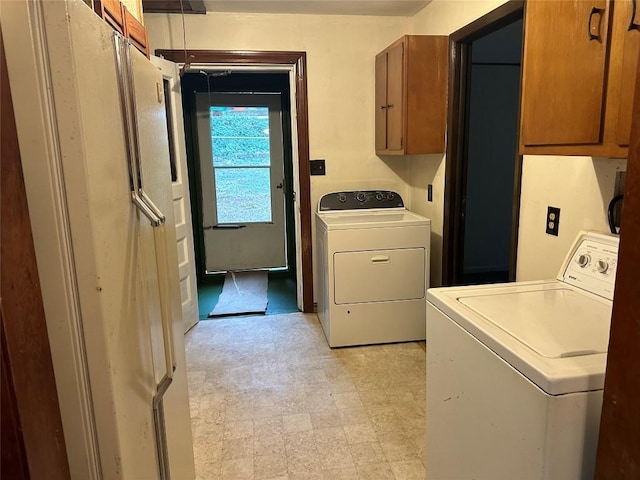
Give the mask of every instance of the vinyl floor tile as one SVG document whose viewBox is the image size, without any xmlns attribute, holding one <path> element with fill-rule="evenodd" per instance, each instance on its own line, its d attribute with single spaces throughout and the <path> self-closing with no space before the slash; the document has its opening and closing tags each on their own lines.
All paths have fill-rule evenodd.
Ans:
<svg viewBox="0 0 640 480">
<path fill-rule="evenodd" d="M 280 480 L 382 479 L 401 480 L 424 479 L 425 371 L 426 367 L 424 348 L 419 342 L 329 349 L 316 315 L 293 313 L 284 315 L 229 317 L 199 323 L 186 336 L 188 378 L 197 480 L 235 479 Z"/>
</svg>

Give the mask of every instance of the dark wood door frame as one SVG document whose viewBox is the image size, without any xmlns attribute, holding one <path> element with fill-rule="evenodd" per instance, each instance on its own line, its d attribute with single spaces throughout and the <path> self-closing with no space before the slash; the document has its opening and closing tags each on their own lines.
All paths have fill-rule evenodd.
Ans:
<svg viewBox="0 0 640 480">
<path fill-rule="evenodd" d="M 309 151 L 308 108 L 306 62 L 306 52 L 232 51 L 188 50 L 164 50 L 158 49 L 154 53 L 176 63 L 247 65 L 296 65 L 296 95 L 295 102 L 297 114 L 298 178 L 300 190 L 297 194 L 300 207 L 300 215 L 301 243 L 298 247 L 301 251 L 301 264 L 303 284 L 303 312 L 313 312 L 313 291 L 312 246 Z"/>
<path fill-rule="evenodd" d="M 512 0 L 450 35 L 449 85 L 448 89 L 449 93 L 445 179 L 443 236 L 442 279 L 442 286 L 458 284 L 461 280 L 462 268 L 462 257 L 456 253 L 464 250 L 464 197 L 467 171 L 466 158 L 466 139 L 468 135 L 470 76 L 470 46 L 473 41 L 505 26 L 522 17 L 524 6 L 524 0 Z M 515 161 L 514 204 L 513 208 L 510 268 L 510 279 L 515 281 L 515 269 L 519 206 L 522 157 L 518 155 Z"/>
<path fill-rule="evenodd" d="M 617 274 L 609 343 L 595 475 L 596 480 L 634 480 L 640 478 L 640 382 L 638 381 L 640 370 L 640 302 L 637 273 L 640 262 L 640 62 L 638 62 L 633 119 L 626 179 Z"/>
<path fill-rule="evenodd" d="M 0 31 L 0 103 L 1 107 L 0 204 L 0 267 L 1 286 L 0 290 L 1 396 L 1 453 L 0 474 L 2 478 L 22 479 L 33 478 L 68 479 L 70 474 L 42 297 L 37 267 L 16 127 L 2 35 Z"/>
</svg>

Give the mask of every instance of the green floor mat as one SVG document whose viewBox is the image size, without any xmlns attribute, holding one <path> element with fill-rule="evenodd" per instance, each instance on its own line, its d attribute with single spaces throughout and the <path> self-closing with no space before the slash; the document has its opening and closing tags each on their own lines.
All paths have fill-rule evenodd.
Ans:
<svg viewBox="0 0 640 480">
<path fill-rule="evenodd" d="M 268 283 L 268 303 L 266 315 L 290 313 L 298 312 L 296 294 L 296 283 L 294 279 L 287 277 L 270 276 Z M 220 280 L 212 283 L 202 284 L 198 286 L 198 293 L 199 315 L 200 320 L 212 320 L 207 316 L 214 308 L 216 304 L 223 287 L 224 279 L 220 277 Z"/>
</svg>

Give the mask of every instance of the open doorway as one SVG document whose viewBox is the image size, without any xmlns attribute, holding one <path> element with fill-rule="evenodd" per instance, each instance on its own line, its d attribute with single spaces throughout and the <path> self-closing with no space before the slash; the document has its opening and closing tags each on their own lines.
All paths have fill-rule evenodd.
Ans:
<svg viewBox="0 0 640 480">
<path fill-rule="evenodd" d="M 188 68 L 187 72 L 231 70 L 236 72 L 255 73 L 284 72 L 288 75 L 290 88 L 289 93 L 291 116 L 288 126 L 293 147 L 291 162 L 292 169 L 290 190 L 295 205 L 293 209 L 293 226 L 295 243 L 288 245 L 288 252 L 292 253 L 294 260 L 289 263 L 289 273 L 295 272 L 296 301 L 298 309 L 304 312 L 313 312 L 313 274 L 312 270 L 311 225 L 308 116 L 306 52 L 275 51 L 265 52 L 242 51 L 184 50 L 156 50 L 156 54 Z M 204 249 L 202 236 L 195 238 L 195 250 L 198 261 L 196 271 L 199 283 L 207 278 L 205 265 L 202 254 Z M 198 200 L 197 186 L 196 170 L 188 173 L 193 206 Z M 194 146 L 189 140 L 191 116 L 185 111 L 185 134 L 187 138 L 187 151 L 189 159 L 194 158 L 193 152 L 188 150 Z M 195 208 L 192 208 L 194 225 L 202 220 Z M 183 85 L 183 101 L 190 90 Z M 188 106 L 183 102 L 183 107 Z"/>
<path fill-rule="evenodd" d="M 519 106 L 523 29 L 523 2 L 510 2 L 451 35 L 450 107 L 449 111 L 443 252 L 443 285 L 475 284 L 511 281 L 515 280 L 521 168 L 522 157 L 518 155 Z"/>
<path fill-rule="evenodd" d="M 226 273 L 242 271 L 268 271 L 269 306 L 266 313 L 286 313 L 298 310 L 297 303 L 292 148 L 289 74 L 285 72 L 253 72 L 207 69 L 184 74 L 182 78 L 183 102 L 186 118 L 190 170 L 193 174 L 194 235 L 197 240 L 198 289 L 201 319 L 212 311 L 223 288 Z"/>
</svg>

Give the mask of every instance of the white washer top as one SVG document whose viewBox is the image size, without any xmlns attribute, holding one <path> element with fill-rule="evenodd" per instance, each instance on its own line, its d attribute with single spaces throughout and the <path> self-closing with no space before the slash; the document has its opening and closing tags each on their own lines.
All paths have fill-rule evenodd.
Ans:
<svg viewBox="0 0 640 480">
<path fill-rule="evenodd" d="M 557 280 L 429 289 L 426 300 L 437 308 L 543 390 L 552 395 L 603 389 L 612 305 L 611 298 L 615 276 L 615 259 L 617 252 L 617 238 L 602 238 L 581 232 L 566 260 Z M 599 240 L 605 243 L 603 258 L 608 255 L 611 271 L 599 272 L 596 267 L 601 258 L 592 242 Z M 574 267 L 585 262 L 585 242 L 589 242 L 590 260 L 584 266 Z M 592 287 L 598 294 L 585 290 L 586 286 Z"/>
</svg>

